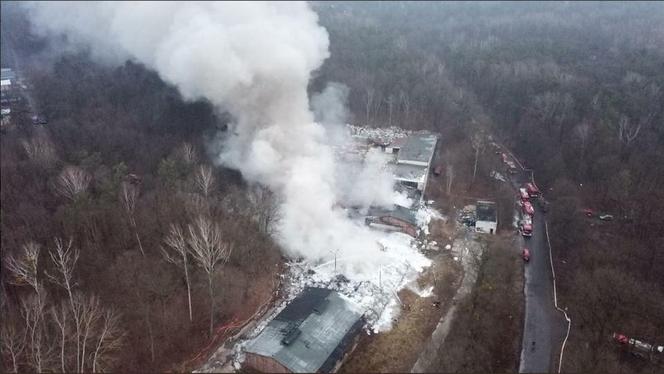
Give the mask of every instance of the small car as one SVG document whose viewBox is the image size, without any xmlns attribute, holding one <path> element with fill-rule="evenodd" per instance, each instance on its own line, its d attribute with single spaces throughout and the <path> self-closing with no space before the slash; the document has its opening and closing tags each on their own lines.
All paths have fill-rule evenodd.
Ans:
<svg viewBox="0 0 664 374">
<path fill-rule="evenodd" d="M 528 248 L 524 248 L 522 251 L 522 257 L 525 262 L 529 262 L 530 258 L 530 252 Z"/>
<path fill-rule="evenodd" d="M 593 210 L 589 208 L 585 208 L 584 210 L 583 208 L 583 212 L 586 217 L 592 218 L 594 215 L 594 214 Z"/>
</svg>

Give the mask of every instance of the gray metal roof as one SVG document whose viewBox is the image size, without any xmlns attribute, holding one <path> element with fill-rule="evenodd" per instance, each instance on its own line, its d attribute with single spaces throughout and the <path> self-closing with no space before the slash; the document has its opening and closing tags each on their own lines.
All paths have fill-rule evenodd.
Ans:
<svg viewBox="0 0 664 374">
<path fill-rule="evenodd" d="M 434 153 L 437 140 L 437 136 L 433 134 L 421 133 L 423 134 L 413 134 L 407 137 L 405 143 L 399 151 L 397 158 L 398 162 L 412 161 L 429 163 Z"/>
<path fill-rule="evenodd" d="M 486 201 L 477 201 L 476 212 L 477 221 L 484 221 L 497 222 L 496 206 L 494 202 Z"/>
<path fill-rule="evenodd" d="M 421 166 L 409 164 L 395 164 L 392 169 L 394 176 L 399 179 L 403 179 L 417 181 L 421 181 L 428 171 L 428 168 L 425 166 Z"/>
<path fill-rule="evenodd" d="M 306 289 L 278 314 L 263 330 L 259 335 L 247 344 L 245 351 L 273 358 L 293 372 L 304 372 L 331 371 L 338 359 L 342 357 L 349 339 L 358 332 L 363 324 L 362 314 L 355 309 L 348 300 L 344 299 L 337 293 L 328 289 L 310 287 Z"/>
</svg>

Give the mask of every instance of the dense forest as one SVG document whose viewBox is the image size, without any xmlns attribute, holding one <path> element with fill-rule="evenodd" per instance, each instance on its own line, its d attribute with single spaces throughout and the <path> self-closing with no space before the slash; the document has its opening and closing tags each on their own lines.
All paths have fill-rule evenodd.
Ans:
<svg viewBox="0 0 664 374">
<path fill-rule="evenodd" d="M 650 342 L 663 341 L 664 255 L 660 252 L 664 241 L 664 133 L 664 9 L 661 3 L 540 2 L 536 3 L 485 2 L 481 3 L 384 2 L 313 4 L 331 38 L 331 56 L 321 70 L 316 82 L 337 81 L 350 87 L 349 104 L 356 122 L 377 126 L 395 125 L 436 130 L 452 145 L 456 138 L 470 150 L 472 135 L 486 130 L 511 148 L 533 172 L 550 205 L 549 222 L 561 302 L 574 322 L 563 371 L 655 371 L 655 367 L 641 363 L 624 364 L 610 338 L 611 332 L 628 330 Z M 590 224 L 581 211 L 585 208 L 615 214 L 616 220 L 611 226 Z"/>
<path fill-rule="evenodd" d="M 184 103 L 175 89 L 164 84 L 155 73 L 130 62 L 116 69 L 95 64 L 83 53 L 49 57 L 30 34 L 24 18 L 3 8 L 3 41 L 11 42 L 22 61 L 40 111 L 48 114 L 48 126 L 33 126 L 27 116 L 14 128 L 1 135 L 2 264 L 2 333 L 3 371 L 134 371 L 174 369 L 171 365 L 185 362 L 210 343 L 212 325 L 248 318 L 258 306 L 271 296 L 280 257 L 277 247 L 267 235 L 271 200 L 269 192 L 246 186 L 236 171 L 213 167 L 205 152 L 204 139 L 223 122 L 207 102 Z M 187 245 L 200 247 L 200 253 L 183 251 Z"/>
<path fill-rule="evenodd" d="M 33 126 L 28 119 L 0 136 L 1 188 L 1 306 L 3 371 L 180 370 L 192 367 L 173 367 L 193 358 L 214 337 L 213 324 L 247 319 L 276 289 L 281 256 L 269 233 L 275 210 L 274 197 L 266 190 L 245 184 L 237 171 L 212 166 L 205 149 L 206 139 L 225 125 L 225 117 L 205 101 L 184 102 L 176 90 L 139 64 L 128 62 L 119 68 L 95 64 L 85 52 L 54 53 L 55 48 L 31 34 L 26 16 L 3 5 L 2 20 L 3 45 L 11 43 L 41 111 L 48 115 L 48 126 Z M 442 150 L 443 162 L 457 163 L 453 149 L 470 149 L 473 135 L 486 132 L 512 149 L 532 170 L 551 207 L 548 217 L 561 302 L 574 321 L 563 371 L 656 372 L 656 368 L 641 361 L 623 360 L 609 338 L 613 331 L 628 331 L 653 342 L 664 342 L 664 191 L 664 6 L 660 3 L 552 3 L 316 2 L 311 4 L 330 36 L 330 57 L 312 80 L 309 91 L 318 93 L 330 80 L 349 86 L 348 104 L 353 123 L 372 126 L 396 126 L 437 131 L 452 148 Z M 609 225 L 592 225 L 582 214 L 583 208 L 612 213 L 617 219 Z"/>
</svg>

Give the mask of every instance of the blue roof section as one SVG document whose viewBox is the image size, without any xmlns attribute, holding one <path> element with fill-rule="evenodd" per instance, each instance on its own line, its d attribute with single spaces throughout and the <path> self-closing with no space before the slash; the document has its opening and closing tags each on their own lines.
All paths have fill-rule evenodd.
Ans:
<svg viewBox="0 0 664 374">
<path fill-rule="evenodd" d="M 0 79 L 3 80 L 4 80 L 8 79 L 13 80 L 16 78 L 15 74 L 13 70 L 9 68 L 2 68 L 1 70 Z"/>
<path fill-rule="evenodd" d="M 364 322 L 362 315 L 351 303 L 336 292 L 328 289 L 308 287 L 299 295 L 267 325 L 259 335 L 247 344 L 245 351 L 273 358 L 293 372 L 328 372 L 332 370 L 338 360 L 342 358 L 349 343 L 360 330 Z"/>
</svg>

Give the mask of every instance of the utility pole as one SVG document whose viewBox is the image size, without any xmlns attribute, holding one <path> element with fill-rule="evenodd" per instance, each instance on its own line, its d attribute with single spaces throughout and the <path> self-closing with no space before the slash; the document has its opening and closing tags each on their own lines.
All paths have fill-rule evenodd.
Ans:
<svg viewBox="0 0 664 374">
<path fill-rule="evenodd" d="M 379 268 L 379 287 L 382 291 L 382 265 L 380 265 Z"/>
<path fill-rule="evenodd" d="M 339 251 L 339 249 L 334 249 L 336 250 L 330 250 L 330 251 L 334 256 L 334 273 L 336 277 L 337 267 L 337 255 Z"/>
</svg>

